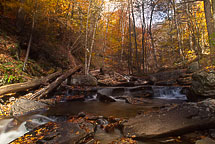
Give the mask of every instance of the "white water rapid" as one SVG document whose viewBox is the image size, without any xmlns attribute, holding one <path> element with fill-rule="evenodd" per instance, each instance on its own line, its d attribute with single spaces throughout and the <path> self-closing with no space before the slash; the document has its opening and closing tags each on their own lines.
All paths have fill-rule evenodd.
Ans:
<svg viewBox="0 0 215 144">
<path fill-rule="evenodd" d="M 0 144 L 7 144 L 17 138 L 21 136 L 22 136 L 29 131 L 26 125 L 27 121 L 28 121 L 32 124 L 36 126 L 38 126 L 46 123 L 50 121 L 54 121 L 54 120 L 42 115 L 37 114 L 32 116 L 25 118 L 19 121 L 14 121 L 14 119 L 4 119 L 0 120 Z"/>
</svg>

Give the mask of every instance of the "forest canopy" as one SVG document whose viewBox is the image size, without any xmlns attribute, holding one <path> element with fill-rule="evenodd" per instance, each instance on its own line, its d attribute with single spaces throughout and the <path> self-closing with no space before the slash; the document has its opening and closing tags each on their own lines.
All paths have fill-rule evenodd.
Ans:
<svg viewBox="0 0 215 144">
<path fill-rule="evenodd" d="M 160 69 L 165 68 L 184 67 L 188 64 L 194 61 L 198 61 L 203 66 L 214 65 L 214 53 L 215 49 L 214 44 L 215 39 L 214 34 L 215 30 L 214 25 L 214 17 L 215 11 L 214 4 L 214 0 L 195 1 L 185 0 L 93 0 L 0 0 L 0 12 L 2 18 L 13 20 L 14 24 L 14 29 L 9 29 L 19 36 L 25 36 L 22 40 L 23 43 L 28 43 L 32 35 L 32 43 L 37 45 L 32 45 L 33 51 L 44 51 L 52 56 L 57 51 L 66 57 L 67 64 L 76 65 L 77 61 L 85 64 L 85 73 L 87 74 L 91 68 L 111 67 L 130 73 L 142 73 L 154 72 Z"/>
</svg>

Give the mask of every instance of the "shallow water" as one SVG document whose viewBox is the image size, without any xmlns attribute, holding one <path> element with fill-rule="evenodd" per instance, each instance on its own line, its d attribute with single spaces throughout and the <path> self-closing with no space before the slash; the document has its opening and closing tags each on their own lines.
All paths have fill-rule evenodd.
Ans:
<svg viewBox="0 0 215 144">
<path fill-rule="evenodd" d="M 146 110 L 151 110 L 152 108 L 152 106 L 143 106 L 133 105 L 122 102 L 103 103 L 101 102 L 96 101 L 86 102 L 82 102 L 76 101 L 78 102 L 66 102 L 60 103 L 55 106 L 51 108 L 47 112 L 48 115 L 55 115 L 59 116 L 72 115 L 76 115 L 80 112 L 84 112 L 93 114 L 97 115 L 101 115 L 107 117 L 112 116 L 120 118 L 125 118 L 134 117 L 138 112 Z"/>
<path fill-rule="evenodd" d="M 42 115 L 38 114 L 35 114 L 27 116 L 20 117 L 17 124 L 13 125 L 14 119 L 6 119 L 0 120 L 0 144 L 6 144 L 15 139 L 23 135 L 29 131 L 25 126 L 27 121 L 31 120 L 35 124 L 40 125 L 45 123 L 49 121 L 54 121 L 54 119 L 50 119 L 49 116 L 69 116 L 76 115 L 81 112 L 90 113 L 94 115 L 100 115 L 106 117 L 112 116 L 119 118 L 128 118 L 136 116 L 139 112 L 143 112 L 150 111 L 156 108 L 158 108 L 166 104 L 182 102 L 185 100 L 185 95 L 180 94 L 181 88 L 160 87 L 153 87 L 154 94 L 154 98 L 148 99 L 150 102 L 143 105 L 132 105 L 127 103 L 123 100 L 117 100 L 117 102 L 107 103 L 103 103 L 96 100 L 96 95 L 85 101 L 62 102 L 52 107 Z M 107 133 L 100 129 L 99 128 L 94 137 L 99 140 L 104 144 L 121 137 L 122 135 L 119 130 L 116 129 L 113 133 Z M 128 95 L 132 94 L 128 88 L 123 88 L 122 95 Z M 141 144 L 157 144 L 160 142 L 138 142 Z M 112 91 L 110 88 L 106 88 L 104 93 L 110 93 L 111 96 Z"/>
</svg>

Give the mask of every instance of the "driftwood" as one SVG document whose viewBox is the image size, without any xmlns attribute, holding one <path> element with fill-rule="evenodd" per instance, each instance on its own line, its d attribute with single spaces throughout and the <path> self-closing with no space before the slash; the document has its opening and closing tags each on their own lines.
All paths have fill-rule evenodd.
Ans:
<svg viewBox="0 0 215 144">
<path fill-rule="evenodd" d="M 44 88 L 40 90 L 34 94 L 30 96 L 30 99 L 39 99 L 44 96 L 51 92 L 53 90 L 58 86 L 67 78 L 79 70 L 82 66 L 80 65 L 72 69 L 70 69 L 64 73 L 53 82 L 52 83 L 48 85 Z"/>
<path fill-rule="evenodd" d="M 9 85 L 1 86 L 0 89 L 0 95 L 4 95 L 4 94 L 16 92 L 23 91 L 27 89 L 33 88 L 37 87 L 41 85 L 46 85 L 49 81 L 62 74 L 62 70 L 60 70 L 46 77 L 43 77 L 38 79 L 38 78 L 33 80 L 22 83 L 11 84 Z"/>
</svg>

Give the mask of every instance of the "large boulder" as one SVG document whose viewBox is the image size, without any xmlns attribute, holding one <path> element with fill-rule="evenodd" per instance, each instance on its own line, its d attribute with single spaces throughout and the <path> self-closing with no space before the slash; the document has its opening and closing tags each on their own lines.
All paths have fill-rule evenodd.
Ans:
<svg viewBox="0 0 215 144">
<path fill-rule="evenodd" d="M 215 127 L 215 100 L 211 99 L 207 99 L 207 100 L 201 102 L 195 103 L 189 102 L 191 103 L 185 103 L 180 105 L 164 108 L 157 112 L 153 112 L 144 114 L 144 113 L 137 116 L 133 118 L 127 119 L 129 120 L 122 125 L 124 125 L 123 132 L 125 137 L 130 137 L 140 139 L 163 137 L 175 135 L 179 135 L 195 131 L 196 130 L 200 130 Z"/>
<path fill-rule="evenodd" d="M 201 71 L 193 74 L 192 79 L 192 83 L 191 85 L 189 94 L 187 96 L 190 101 L 195 101 L 204 99 L 209 98 L 215 98 L 215 72 L 211 72 Z"/>
<path fill-rule="evenodd" d="M 72 77 L 70 84 L 72 85 L 76 85 L 89 86 L 97 86 L 98 83 L 96 78 L 90 75 L 79 75 Z"/>
<path fill-rule="evenodd" d="M 155 85 L 176 85 L 177 83 L 177 81 L 176 80 L 182 75 L 186 73 L 186 69 L 179 69 L 177 70 L 170 70 L 166 71 L 158 72 L 154 74 L 149 75 L 149 81 Z"/>
<path fill-rule="evenodd" d="M 37 111 L 44 110 L 48 108 L 48 105 L 44 103 L 37 101 L 25 99 L 17 99 L 13 104 L 11 107 L 10 111 L 12 116 L 18 116 L 25 115 L 29 113 Z"/>
<path fill-rule="evenodd" d="M 197 71 L 201 68 L 200 67 L 198 62 L 192 62 L 188 67 L 187 71 L 188 73 L 192 73 Z"/>
</svg>

